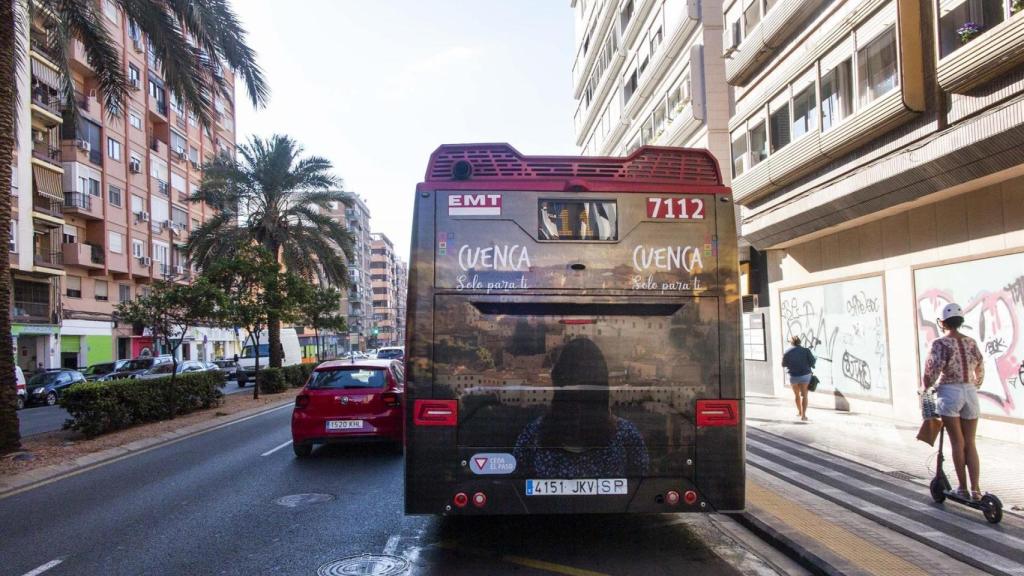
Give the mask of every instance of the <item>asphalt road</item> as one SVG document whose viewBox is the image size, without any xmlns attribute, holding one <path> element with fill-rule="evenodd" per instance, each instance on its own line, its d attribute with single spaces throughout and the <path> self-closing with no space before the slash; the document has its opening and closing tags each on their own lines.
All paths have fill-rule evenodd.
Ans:
<svg viewBox="0 0 1024 576">
<path fill-rule="evenodd" d="M 37 405 L 26 408 L 18 412 L 21 436 L 25 437 L 42 433 L 56 431 L 61 429 L 65 420 L 69 418 L 68 412 L 58 405 L 54 406 Z M 252 393 L 252 384 L 240 389 L 235 381 L 228 381 L 223 390 L 225 395 L 235 394 L 246 391 Z"/>
<path fill-rule="evenodd" d="M 737 574 L 732 567 L 711 551 L 690 523 L 703 516 L 587 517 L 477 518 L 470 522 L 432 517 L 405 517 L 402 512 L 402 456 L 382 446 L 335 446 L 318 449 L 310 460 L 297 460 L 290 450 L 289 408 L 283 408 L 50 483 L 0 500 L 0 573 L 5 575 L 230 574 L 316 574 L 320 566 L 364 554 L 387 554 L 409 564 L 411 574 L 646 574 L 669 573 Z"/>
</svg>

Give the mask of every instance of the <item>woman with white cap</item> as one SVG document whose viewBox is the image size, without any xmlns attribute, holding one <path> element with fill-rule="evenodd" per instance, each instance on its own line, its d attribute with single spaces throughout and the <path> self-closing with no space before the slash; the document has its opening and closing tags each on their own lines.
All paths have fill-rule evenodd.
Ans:
<svg viewBox="0 0 1024 576">
<path fill-rule="evenodd" d="M 933 341 L 924 369 L 923 384 L 925 390 L 936 385 L 936 408 L 949 435 L 953 461 L 959 484 L 957 491 L 961 496 L 980 500 L 983 495 L 979 483 L 980 464 L 975 439 L 980 411 L 977 389 L 984 381 L 984 359 L 975 340 L 958 332 L 964 321 L 962 308 L 958 304 L 950 303 L 943 309 L 941 318 L 937 320 L 947 334 Z M 967 492 L 967 480 L 964 467 L 969 475 L 971 491 Z"/>
</svg>

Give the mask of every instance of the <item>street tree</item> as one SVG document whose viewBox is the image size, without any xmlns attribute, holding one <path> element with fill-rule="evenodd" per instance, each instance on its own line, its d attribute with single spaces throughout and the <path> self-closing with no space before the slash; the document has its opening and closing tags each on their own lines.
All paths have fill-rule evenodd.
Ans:
<svg viewBox="0 0 1024 576">
<path fill-rule="evenodd" d="M 253 398 L 259 399 L 260 339 L 267 329 L 269 321 L 273 317 L 288 321 L 298 318 L 296 303 L 308 288 L 306 281 L 294 274 L 280 270 L 280 266 L 269 252 L 257 246 L 249 245 L 241 247 L 233 254 L 215 262 L 202 271 L 201 278 L 219 289 L 220 295 L 214 316 L 221 325 L 229 325 L 246 331 L 247 336 L 243 343 L 247 342 L 252 346 L 255 367 Z M 272 352 L 274 345 L 268 341 Z"/>
<path fill-rule="evenodd" d="M 308 289 L 299 295 L 297 305 L 300 324 L 313 328 L 316 345 L 316 358 L 319 363 L 322 354 L 321 335 L 325 332 L 345 333 L 347 325 L 344 315 L 340 312 L 341 292 L 332 287 L 310 285 Z"/>
<path fill-rule="evenodd" d="M 164 351 L 172 356 L 172 372 L 171 379 L 173 383 L 177 372 L 177 363 L 176 353 L 190 329 L 214 320 L 221 294 L 216 287 L 201 277 L 189 285 L 160 281 L 155 283 L 148 296 L 144 296 L 118 304 L 116 313 L 119 320 L 139 327 L 148 329 L 154 340 L 160 343 Z"/>
<path fill-rule="evenodd" d="M 220 211 L 191 233 L 186 249 L 187 256 L 202 270 L 236 252 L 240 247 L 252 244 L 265 249 L 280 266 L 294 274 L 320 284 L 343 287 L 348 285 L 347 262 L 352 260 L 353 235 L 329 212 L 339 205 L 351 203 L 350 194 L 339 190 L 342 182 L 331 174 L 331 164 L 327 159 L 316 156 L 303 156 L 303 149 L 295 140 L 283 135 L 274 135 L 267 139 L 254 136 L 245 144 L 238 146 L 238 158 L 220 156 L 205 167 L 200 189 L 189 199 L 193 202 L 204 202 Z M 270 366 L 281 366 L 280 330 L 282 319 L 272 312 L 267 327 L 270 346 Z"/>
<path fill-rule="evenodd" d="M 18 66 L 27 66 L 27 34 L 34 14 L 47 19 L 48 32 L 39 49 L 48 54 L 58 69 L 67 125 L 73 126 L 77 119 L 76 88 L 69 72 L 71 49 L 74 40 L 81 42 L 106 113 L 113 117 L 126 115 L 129 85 L 119 45 L 110 34 L 97 2 L 88 1 L 46 0 L 0 0 L 0 87 L 0 172 L 0 229 L 10 229 L 12 169 L 16 132 L 15 118 L 18 97 L 15 79 Z M 235 100 L 222 70 L 233 70 L 241 78 L 254 105 L 263 107 L 269 96 L 269 88 L 256 61 L 255 52 L 247 45 L 245 32 L 228 3 L 223 0 L 111 0 L 112 4 L 144 35 L 156 60 L 165 85 L 184 102 L 204 126 L 209 126 L 214 115 L 213 98 L 218 95 L 229 101 Z M 19 423 L 15 408 L 14 366 L 10 314 L 0 314 L 0 395 L 0 453 L 20 449 Z M 0 254 L 0 302 L 10 303 L 11 284 L 9 252 L 3 249 Z"/>
</svg>

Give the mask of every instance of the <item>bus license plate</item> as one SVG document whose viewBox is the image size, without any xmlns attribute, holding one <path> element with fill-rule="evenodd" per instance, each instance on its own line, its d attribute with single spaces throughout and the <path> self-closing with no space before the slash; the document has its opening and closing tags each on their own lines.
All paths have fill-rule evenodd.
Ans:
<svg viewBox="0 0 1024 576">
<path fill-rule="evenodd" d="M 327 423 L 327 430 L 340 430 L 359 429 L 363 427 L 363 420 L 329 420 Z"/>
<path fill-rule="evenodd" d="M 624 495 L 628 493 L 628 486 L 627 479 L 537 479 L 533 480 L 526 480 L 526 496 L 564 496 L 587 495 Z"/>
</svg>

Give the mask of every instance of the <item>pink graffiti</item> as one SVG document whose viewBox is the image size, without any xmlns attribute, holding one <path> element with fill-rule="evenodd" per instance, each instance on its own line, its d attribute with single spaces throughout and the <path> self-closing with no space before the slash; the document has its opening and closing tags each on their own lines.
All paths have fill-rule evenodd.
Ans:
<svg viewBox="0 0 1024 576">
<path fill-rule="evenodd" d="M 1015 354 L 1020 336 L 1021 326 L 1014 305 L 1013 295 L 1004 290 L 996 292 L 982 291 L 964 306 L 965 319 L 976 320 L 977 325 L 965 326 L 974 332 L 983 351 L 990 348 L 987 344 L 998 342 L 999 346 L 994 348 L 1004 352 L 994 359 L 1003 395 L 986 390 L 979 390 L 979 396 L 995 404 L 1007 415 L 1013 415 L 1016 407 L 1010 384 L 1013 378 L 1018 376 L 1020 361 Z M 939 316 L 943 307 L 955 299 L 950 293 L 937 289 L 930 289 L 921 294 L 918 300 L 919 318 L 919 328 L 928 346 L 940 333 L 939 327 L 933 319 Z"/>
</svg>

